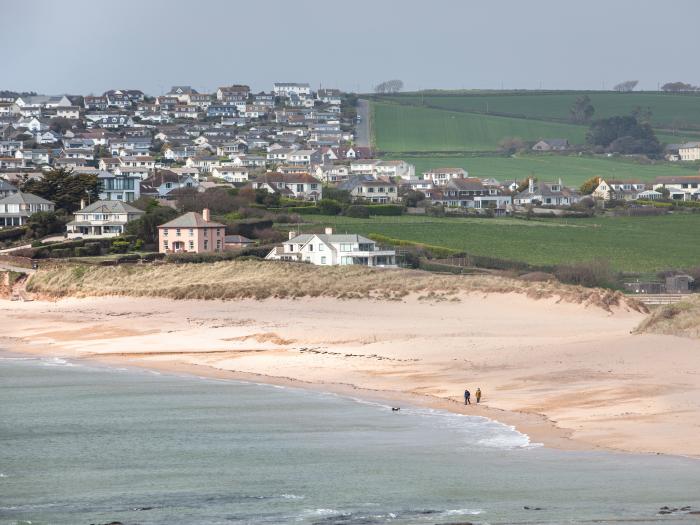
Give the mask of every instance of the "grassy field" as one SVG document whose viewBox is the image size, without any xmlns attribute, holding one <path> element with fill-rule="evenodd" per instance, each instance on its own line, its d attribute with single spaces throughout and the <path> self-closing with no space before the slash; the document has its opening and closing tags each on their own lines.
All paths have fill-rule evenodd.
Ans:
<svg viewBox="0 0 700 525">
<path fill-rule="evenodd" d="M 569 110 L 576 99 L 584 93 L 579 92 L 545 93 L 532 92 L 520 93 L 488 93 L 480 92 L 474 93 L 464 92 L 462 93 L 427 94 L 407 94 L 388 98 L 399 102 L 457 111 L 503 114 L 528 118 L 557 120 L 567 122 L 569 118 Z M 668 129 L 679 129 L 700 130 L 700 94 L 674 94 L 650 92 L 619 93 L 613 92 L 587 92 L 595 109 L 595 118 L 600 118 L 623 114 L 629 114 L 637 107 L 650 108 L 652 112 L 652 125 Z"/>
<path fill-rule="evenodd" d="M 583 143 L 585 137 L 586 127 L 567 124 L 464 113 L 420 107 L 405 106 L 375 101 L 372 105 L 375 146 L 378 150 L 387 152 L 434 151 L 493 151 L 499 149 L 499 142 L 506 137 L 518 137 L 524 140 L 537 140 L 544 137 L 559 137 L 568 138 L 571 143 Z"/>
<path fill-rule="evenodd" d="M 598 258 L 607 259 L 615 270 L 634 272 L 653 272 L 664 269 L 693 267 L 700 264 L 700 247 L 696 233 L 700 228 L 700 215 L 679 214 L 656 217 L 611 217 L 569 220 L 526 220 L 509 218 L 497 219 L 416 217 L 412 216 L 388 217 L 375 217 L 368 219 L 354 219 L 342 217 L 313 217 L 318 225 L 333 226 L 337 232 L 351 232 L 365 235 L 375 233 L 391 237 L 461 250 L 471 254 L 521 261 L 536 265 L 554 265 L 564 263 L 588 261 Z"/>
<path fill-rule="evenodd" d="M 699 167 L 694 163 L 688 164 L 662 162 L 651 164 L 643 164 L 622 158 L 608 158 L 604 157 L 548 155 L 538 154 L 509 157 L 495 156 L 441 155 L 410 156 L 392 153 L 384 158 L 400 158 L 415 165 L 417 176 L 430 169 L 442 167 L 462 167 L 472 176 L 483 178 L 493 177 L 500 181 L 511 180 L 521 180 L 529 176 L 536 176 L 539 180 L 554 181 L 561 177 L 565 185 L 576 187 L 591 177 L 598 176 L 611 179 L 638 179 L 642 181 L 653 181 L 656 176 L 683 175 L 696 175 Z"/>
</svg>

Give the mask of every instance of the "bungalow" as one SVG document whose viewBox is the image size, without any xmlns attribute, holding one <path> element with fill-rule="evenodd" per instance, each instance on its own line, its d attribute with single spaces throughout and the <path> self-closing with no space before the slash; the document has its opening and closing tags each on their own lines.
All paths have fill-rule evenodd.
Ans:
<svg viewBox="0 0 700 525">
<path fill-rule="evenodd" d="M 695 161 L 700 160 L 700 142 L 690 142 L 683 144 L 679 147 L 678 152 L 681 161 Z"/>
<path fill-rule="evenodd" d="M 48 212 L 54 210 L 54 203 L 33 194 L 16 191 L 1 199 L 0 200 L 0 227 L 19 226 L 26 224 L 27 219 L 36 212 Z"/>
<path fill-rule="evenodd" d="M 113 237 L 124 233 L 126 224 L 131 221 L 140 218 L 145 212 L 124 202 L 115 200 L 111 201 L 100 200 L 86 207 L 81 205 L 81 209 L 74 214 L 74 220 L 67 224 L 68 237 Z"/>
<path fill-rule="evenodd" d="M 628 201 L 637 200 L 640 194 L 646 191 L 646 187 L 645 183 L 635 180 L 612 180 L 606 181 L 601 178 L 598 185 L 592 193 L 593 198 L 604 200 L 624 200 Z"/>
<path fill-rule="evenodd" d="M 235 250 L 249 247 L 254 245 L 255 241 L 252 240 L 240 235 L 226 235 L 224 239 L 224 250 Z"/>
<path fill-rule="evenodd" d="M 324 234 L 305 234 L 297 235 L 293 232 L 289 232 L 289 239 L 283 245 L 273 248 L 265 258 L 271 260 L 306 262 L 317 265 L 361 265 L 375 267 L 396 268 L 396 254 L 394 250 L 382 250 L 378 249 L 375 241 L 356 234 L 334 234 L 332 228 L 326 228 Z"/>
<path fill-rule="evenodd" d="M 194 212 L 188 212 L 158 227 L 159 239 L 159 253 L 207 253 L 224 251 L 225 225 L 217 222 L 211 221 L 210 210 L 205 208 L 201 214 Z"/>
<path fill-rule="evenodd" d="M 316 201 L 322 199 L 322 186 L 319 180 L 307 173 L 299 174 L 284 174 L 276 172 L 266 172 L 250 183 L 253 189 L 264 189 L 270 193 L 278 193 L 285 197 L 311 201 Z"/>
<path fill-rule="evenodd" d="M 447 184 L 451 179 L 464 179 L 468 177 L 468 173 L 464 169 L 447 167 L 448 168 L 438 168 L 423 173 L 423 179 L 430 181 L 436 186 L 442 186 Z"/>
<path fill-rule="evenodd" d="M 693 176 L 662 176 L 655 179 L 652 186 L 654 190 L 666 188 L 669 192 L 669 197 L 674 200 L 697 200 L 700 195 L 700 174 Z"/>
<path fill-rule="evenodd" d="M 569 149 L 569 143 L 568 139 L 544 139 L 537 142 L 532 148 L 533 151 L 563 151 Z"/>
<path fill-rule="evenodd" d="M 514 205 L 530 205 L 565 206 L 575 204 L 580 200 L 580 196 L 578 192 L 564 187 L 561 180 L 555 183 L 549 182 L 535 183 L 534 179 L 530 177 L 528 188 L 516 194 L 513 199 Z"/>
<path fill-rule="evenodd" d="M 357 176 L 337 185 L 338 189 L 349 191 L 352 197 L 357 200 L 362 200 L 377 204 L 392 203 L 399 200 L 397 184 L 391 181 L 382 179 L 375 179 L 369 176 Z"/>
</svg>

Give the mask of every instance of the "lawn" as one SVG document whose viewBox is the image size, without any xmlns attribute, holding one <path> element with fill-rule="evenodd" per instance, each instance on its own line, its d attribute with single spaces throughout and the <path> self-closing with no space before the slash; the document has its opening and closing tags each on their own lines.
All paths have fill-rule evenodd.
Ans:
<svg viewBox="0 0 700 525">
<path fill-rule="evenodd" d="M 493 113 L 531 118 L 568 121 L 570 108 L 576 99 L 584 94 L 583 92 L 539 93 L 540 92 L 506 93 L 450 93 L 421 95 L 417 94 L 400 95 L 390 98 L 402 103 L 458 111 Z M 631 113 L 637 107 L 650 108 L 652 112 L 652 125 L 668 129 L 681 129 L 700 130 L 700 94 L 676 94 L 649 92 L 618 93 L 614 92 L 587 92 L 595 109 L 595 118 L 600 118 Z"/>
<path fill-rule="evenodd" d="M 500 181 L 511 180 L 521 180 L 530 175 L 544 181 L 554 181 L 561 177 L 566 186 L 577 187 L 590 178 L 596 176 L 619 179 L 638 179 L 642 181 L 652 181 L 658 176 L 679 175 L 696 175 L 699 167 L 695 164 L 661 162 L 653 164 L 643 164 L 622 158 L 609 158 L 605 157 L 549 155 L 543 154 L 520 155 L 512 157 L 492 156 L 474 156 L 430 155 L 420 156 L 393 154 L 384 158 L 400 158 L 415 165 L 417 176 L 430 169 L 442 167 L 461 167 L 468 171 L 469 175 L 481 178 L 494 178 Z"/>
<path fill-rule="evenodd" d="M 521 261 L 536 265 L 551 265 L 592 260 L 598 258 L 607 259 L 615 270 L 633 272 L 652 272 L 665 269 L 686 268 L 700 265 L 700 247 L 696 233 L 700 228 L 700 214 L 676 214 L 657 217 L 609 217 L 568 220 L 530 220 L 507 218 L 498 219 L 476 218 L 442 218 L 407 216 L 393 217 L 375 217 L 368 219 L 308 216 L 320 226 L 333 226 L 338 233 L 377 234 L 456 249 L 472 254 Z"/>
<path fill-rule="evenodd" d="M 549 137 L 566 138 L 573 143 L 584 143 L 586 127 L 567 124 L 465 113 L 379 102 L 372 102 L 375 147 L 379 150 L 387 152 L 436 151 L 494 151 L 499 149 L 499 142 L 506 137 L 518 137 L 524 140 L 536 140 Z"/>
</svg>

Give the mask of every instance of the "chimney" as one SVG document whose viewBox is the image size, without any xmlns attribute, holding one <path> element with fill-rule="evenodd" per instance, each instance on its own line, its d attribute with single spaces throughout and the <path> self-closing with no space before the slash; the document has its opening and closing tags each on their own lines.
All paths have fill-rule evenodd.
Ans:
<svg viewBox="0 0 700 525">
<path fill-rule="evenodd" d="M 530 177 L 529 179 L 528 188 L 528 192 L 530 193 L 534 193 L 534 181 L 533 177 Z"/>
<path fill-rule="evenodd" d="M 560 190 L 563 186 L 561 177 L 559 177 L 558 182 L 558 184 L 560 188 Z"/>
<path fill-rule="evenodd" d="M 333 228 L 331 227 L 326 227 L 325 230 L 325 234 L 328 235 L 332 235 L 333 233 Z"/>
<path fill-rule="evenodd" d="M 209 222 L 211 219 L 210 211 L 208 208 L 204 208 L 202 212 L 202 214 L 204 221 Z"/>
<path fill-rule="evenodd" d="M 80 201 L 80 209 L 83 210 L 81 209 L 85 208 L 85 201 L 86 200 L 82 199 Z"/>
<path fill-rule="evenodd" d="M 288 236 L 289 240 L 290 240 L 296 236 L 295 232 L 291 230 L 288 232 Z"/>
</svg>

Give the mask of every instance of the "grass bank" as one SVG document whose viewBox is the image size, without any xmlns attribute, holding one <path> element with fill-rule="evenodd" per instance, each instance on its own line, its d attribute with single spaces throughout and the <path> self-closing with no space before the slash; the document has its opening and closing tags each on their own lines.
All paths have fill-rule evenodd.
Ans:
<svg viewBox="0 0 700 525">
<path fill-rule="evenodd" d="M 666 335 L 671 335 L 694 338 L 700 338 L 700 299 L 696 296 L 692 296 L 680 302 L 673 304 L 665 305 L 654 310 L 652 314 L 640 324 L 636 331 L 638 333 L 654 333 Z"/>
<path fill-rule="evenodd" d="M 519 293 L 535 299 L 554 298 L 566 302 L 595 306 L 608 310 L 614 307 L 623 307 L 643 312 L 643 307 L 618 292 L 564 285 L 554 282 L 530 282 L 491 276 L 468 276 L 440 275 L 414 270 L 383 270 L 357 266 L 323 267 L 301 264 L 248 260 L 204 264 L 120 266 L 116 267 L 70 266 L 38 271 L 29 282 L 27 291 L 49 297 L 75 297 L 112 295 L 162 297 L 176 299 L 216 299 L 329 297 L 343 299 L 367 298 L 372 299 L 395 300 L 414 294 L 424 298 L 439 300 L 456 300 L 461 293 Z"/>
</svg>

